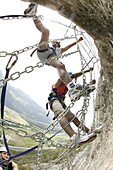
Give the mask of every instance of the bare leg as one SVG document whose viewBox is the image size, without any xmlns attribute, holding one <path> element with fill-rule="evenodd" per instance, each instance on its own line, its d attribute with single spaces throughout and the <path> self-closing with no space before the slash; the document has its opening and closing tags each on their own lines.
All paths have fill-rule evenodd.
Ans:
<svg viewBox="0 0 113 170">
<path fill-rule="evenodd" d="M 64 83 L 66 85 L 72 81 L 72 80 L 68 74 L 65 68 L 65 65 L 63 64 L 58 60 L 56 60 L 58 61 L 54 60 L 49 64 L 52 66 L 57 69 L 59 76 Z M 46 28 L 44 26 L 40 20 L 36 19 L 34 21 L 36 27 L 42 34 L 41 38 L 40 43 L 46 41 L 48 41 L 49 37 L 49 30 Z M 43 50 L 48 48 L 48 43 L 43 45 L 39 48 L 43 49 Z"/>
<path fill-rule="evenodd" d="M 80 122 L 77 117 L 76 120 L 75 118 L 73 122 L 78 128 L 80 124 Z M 84 124 L 84 127 L 82 129 L 84 132 L 84 129 L 87 134 L 89 132 L 89 128 L 87 128 Z M 70 122 L 73 118 L 70 118 L 72 119 L 69 119 Z"/>
<path fill-rule="evenodd" d="M 75 133 L 71 127 L 70 124 L 64 128 L 65 131 L 70 137 L 73 136 L 74 132 Z M 68 120 L 65 115 L 60 122 L 60 124 L 62 128 L 70 122 Z"/>
<path fill-rule="evenodd" d="M 44 26 L 40 20 L 36 19 L 34 21 L 36 27 L 42 34 L 40 42 L 41 43 L 45 41 L 48 41 L 49 37 L 49 30 L 46 28 Z M 43 45 L 39 48 L 43 49 L 43 50 L 48 48 L 48 43 Z"/>
<path fill-rule="evenodd" d="M 71 124 L 67 125 L 72 120 L 72 118 L 68 120 L 66 116 L 63 117 L 62 120 L 60 121 L 60 124 L 63 129 L 64 126 L 66 126 L 64 129 L 67 134 L 70 136 L 71 138 L 75 133 L 75 132 L 70 125 Z M 75 118 L 73 122 L 78 128 L 80 124 L 80 121 L 77 118 L 76 119 Z M 85 127 L 85 131 L 87 133 L 89 132 L 89 129 L 85 125 L 84 128 L 82 130 L 84 130 Z M 66 125 L 67 125 L 67 126 Z"/>
<path fill-rule="evenodd" d="M 64 83 L 66 85 L 71 82 L 72 82 L 72 80 L 68 74 L 65 68 L 65 65 L 61 62 L 58 60 L 54 60 L 49 64 L 52 66 L 57 69 L 59 76 Z"/>
</svg>

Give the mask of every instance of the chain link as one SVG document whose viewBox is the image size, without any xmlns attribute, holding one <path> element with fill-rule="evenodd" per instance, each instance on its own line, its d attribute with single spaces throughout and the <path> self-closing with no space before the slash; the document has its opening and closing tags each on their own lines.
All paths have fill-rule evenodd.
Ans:
<svg viewBox="0 0 113 170">
<path fill-rule="evenodd" d="M 18 127 L 25 128 L 21 125 L 19 125 L 14 123 L 10 123 L 2 119 L 0 119 L 0 123 L 1 121 L 0 126 L 0 127 L 6 130 L 12 130 L 13 131 L 18 135 L 22 137 L 27 137 L 32 138 L 30 139 L 37 141 L 35 142 L 39 142 L 42 138 L 44 135 L 44 134 L 40 132 L 36 132 L 35 134 L 30 134 L 32 135 L 28 134 L 25 130 L 20 129 L 16 129 L 11 127 L 12 125 Z M 4 125 L 2 125 L 2 122 L 4 122 Z"/>
<path fill-rule="evenodd" d="M 24 15 L 7 15 L 5 16 L 0 16 L 0 19 L 7 20 L 20 19 L 22 19 L 27 18 L 25 19 L 29 18 L 32 18 L 33 20 L 34 16 L 30 15 L 32 16 Z M 44 20 L 44 16 L 40 15 L 36 17 L 40 20 Z"/>
<path fill-rule="evenodd" d="M 37 152 L 38 150 L 37 157 L 37 170 L 41 170 L 40 161 L 42 153 L 43 147 L 43 142 L 41 140 L 40 143 L 38 146 Z"/>
<path fill-rule="evenodd" d="M 12 53 L 8 53 L 5 51 L 1 51 L 0 53 L 0 57 L 5 57 L 9 55 L 12 55 Z"/>
</svg>

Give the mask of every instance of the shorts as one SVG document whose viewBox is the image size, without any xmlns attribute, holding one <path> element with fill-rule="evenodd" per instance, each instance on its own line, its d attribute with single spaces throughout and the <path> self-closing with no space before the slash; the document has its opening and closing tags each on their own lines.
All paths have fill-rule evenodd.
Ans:
<svg viewBox="0 0 113 170">
<path fill-rule="evenodd" d="M 66 106 L 63 100 L 59 101 L 60 100 L 54 100 L 54 102 L 52 104 L 52 108 L 51 109 L 54 113 L 54 117 L 56 118 L 59 114 L 65 110 Z M 74 118 L 75 116 L 70 110 L 66 113 L 65 117 L 66 115 L 67 119 Z"/>
<path fill-rule="evenodd" d="M 48 65 L 51 65 L 49 63 L 51 62 L 48 60 L 46 60 L 52 56 L 54 56 L 52 57 L 56 56 L 56 53 L 55 55 L 53 51 L 49 46 L 47 49 L 43 50 L 39 47 L 38 46 L 37 52 L 38 58 L 39 58 L 41 62 L 43 62 Z"/>
</svg>

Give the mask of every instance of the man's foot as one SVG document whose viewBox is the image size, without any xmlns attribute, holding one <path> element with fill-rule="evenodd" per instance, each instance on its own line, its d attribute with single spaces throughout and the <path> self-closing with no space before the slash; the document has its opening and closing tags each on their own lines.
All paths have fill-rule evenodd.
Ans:
<svg viewBox="0 0 113 170">
<path fill-rule="evenodd" d="M 90 133 L 92 134 L 88 134 L 84 136 L 80 137 L 79 142 L 80 147 L 82 144 L 91 142 L 98 136 L 94 133 Z"/>
<path fill-rule="evenodd" d="M 88 134 L 84 136 L 81 136 L 78 140 L 78 136 L 74 134 L 70 139 L 70 143 L 71 141 L 73 145 L 74 144 L 76 143 L 77 147 L 79 147 L 83 144 L 92 142 L 97 136 L 95 133 L 90 133 L 92 134 Z"/>
<path fill-rule="evenodd" d="M 91 86 L 87 85 L 84 87 L 82 85 L 78 84 L 77 85 L 69 90 L 69 94 L 68 92 L 71 101 L 75 100 L 79 100 L 81 96 L 85 96 L 83 97 L 87 96 L 88 97 L 90 93 L 94 91 L 95 90 L 95 86 Z"/>
<path fill-rule="evenodd" d="M 92 128 L 88 134 L 95 133 L 95 134 L 100 132 L 102 129 L 102 125 L 97 128 L 93 130 Z"/>
<path fill-rule="evenodd" d="M 83 88 L 84 87 L 78 84 L 76 86 L 75 85 L 73 89 L 72 87 L 69 91 L 69 93 L 68 93 L 71 101 L 75 100 L 79 100 L 81 96 L 81 92 Z"/>
<path fill-rule="evenodd" d="M 24 12 L 25 15 L 31 16 L 35 16 L 37 11 L 37 4 L 34 4 L 32 2 Z"/>
<path fill-rule="evenodd" d="M 86 86 L 84 89 L 83 96 L 87 96 L 88 97 L 90 93 L 94 91 L 95 90 L 95 86 Z"/>
</svg>

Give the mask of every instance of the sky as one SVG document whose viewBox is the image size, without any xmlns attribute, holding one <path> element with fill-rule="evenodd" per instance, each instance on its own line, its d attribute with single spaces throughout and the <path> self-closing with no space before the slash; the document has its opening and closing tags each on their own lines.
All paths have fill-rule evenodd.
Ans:
<svg viewBox="0 0 113 170">
<path fill-rule="evenodd" d="M 0 51 L 5 51 L 8 53 L 12 53 L 13 51 L 17 51 L 22 49 L 26 47 L 32 46 L 36 44 L 40 41 L 41 34 L 36 28 L 32 20 L 33 19 L 14 19 L 12 20 L 0 20 Z M 44 66 L 40 68 L 35 68 L 33 72 L 29 73 L 23 73 L 19 79 L 12 81 L 8 81 L 12 86 L 17 87 L 29 95 L 33 99 L 41 106 L 45 108 L 48 96 L 51 90 L 51 86 L 56 82 L 59 77 L 56 69 L 55 69 L 50 66 Z M 43 24 L 50 30 L 50 39 L 59 39 L 64 38 L 65 35 L 71 37 L 72 35 L 75 36 L 74 30 L 63 25 L 64 24 L 68 26 L 70 25 L 71 21 L 59 15 L 58 12 L 51 10 L 41 6 L 38 6 L 38 10 L 37 15 L 43 15 L 45 20 L 42 20 Z M 18 0 L 5 0 L 0 2 L 0 16 L 11 15 L 23 15 L 24 10 L 28 7 L 29 3 Z M 10 75 L 17 71 L 21 72 L 25 70 L 26 67 L 30 66 L 34 66 L 40 61 L 35 53 L 32 58 L 30 55 L 33 50 L 25 52 L 18 55 L 18 60 L 14 67 L 10 70 Z M 65 64 L 67 71 L 70 71 L 74 73 L 81 71 L 80 55 L 77 53 L 64 58 L 60 60 Z M 88 50 L 85 46 L 85 42 L 88 42 L 92 52 L 96 56 L 98 56 L 98 53 L 95 47 L 92 48 L 90 42 L 94 43 L 91 38 L 86 36 L 86 40 L 88 37 L 88 41 L 85 40 L 81 43 L 85 48 L 85 50 L 81 49 L 83 54 L 86 59 L 88 63 L 89 59 L 86 52 Z M 0 68 L 4 75 L 5 74 L 5 70 L 8 60 L 9 62 L 10 55 L 5 57 L 0 57 Z M 61 47 L 63 47 L 77 40 L 75 39 L 66 39 L 61 42 Z M 81 109 L 81 102 L 77 102 L 72 109 L 75 112 Z M 66 53 L 72 52 L 77 50 L 77 45 L 68 50 Z M 94 74 L 96 80 L 98 76 L 98 65 Z M 66 100 L 66 104 L 68 105 L 70 104 L 70 100 L 67 96 Z M 77 39 L 82 35 L 79 31 L 77 34 Z M 88 120 L 92 119 L 92 114 L 88 116 Z M 87 79 L 89 80 L 90 76 L 87 72 Z M 92 62 L 88 66 L 93 67 Z M 52 20 L 58 22 L 58 23 L 52 22 Z M 82 78 L 79 81 L 81 84 Z M 71 24 L 76 25 L 74 23 Z M 88 51 L 90 54 L 89 50 Z M 92 53 L 91 55 L 92 58 Z"/>
</svg>

